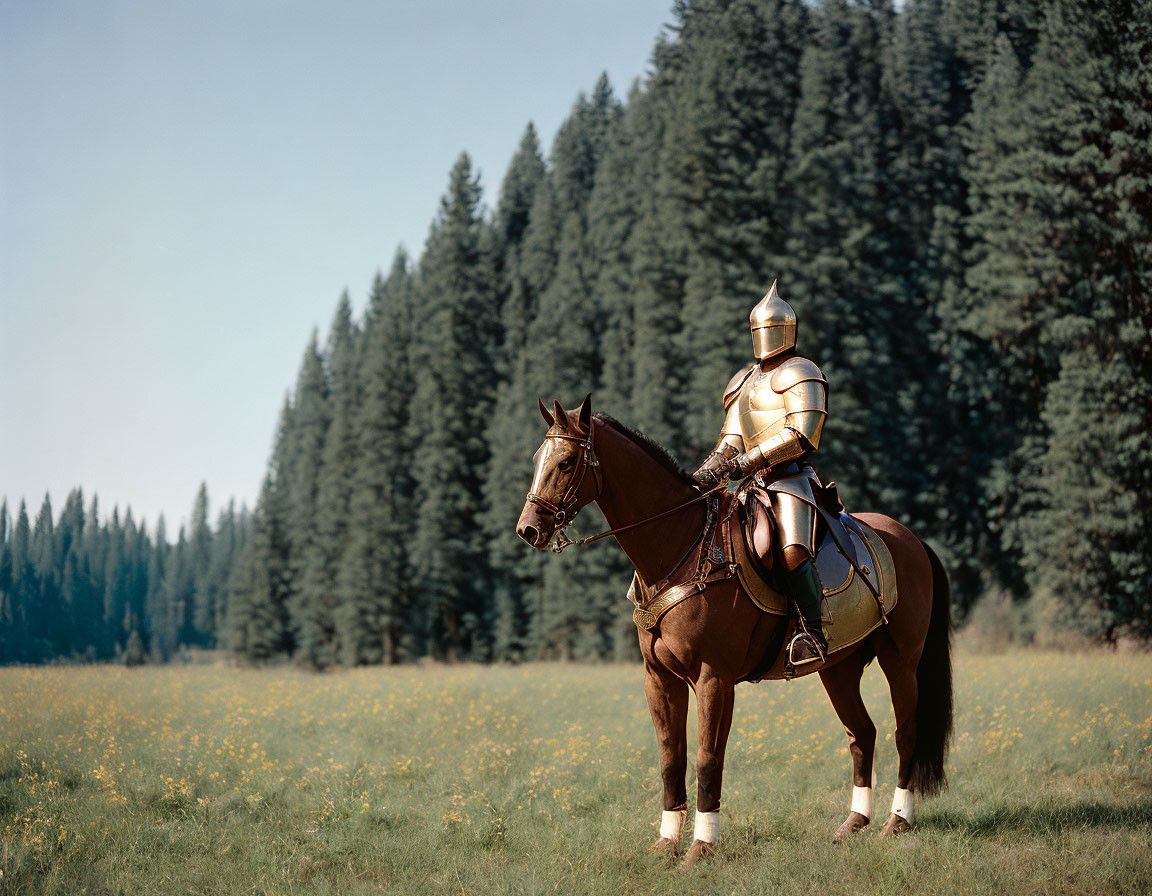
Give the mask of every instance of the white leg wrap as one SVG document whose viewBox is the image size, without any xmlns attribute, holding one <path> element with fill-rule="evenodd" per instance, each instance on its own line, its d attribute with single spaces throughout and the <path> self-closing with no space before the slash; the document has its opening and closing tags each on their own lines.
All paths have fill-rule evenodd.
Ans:
<svg viewBox="0 0 1152 896">
<path fill-rule="evenodd" d="M 912 823 L 914 810 L 913 795 L 911 791 L 897 787 L 895 793 L 891 811 L 902 818 L 910 824 Z"/>
<path fill-rule="evenodd" d="M 662 815 L 660 829 L 660 837 L 672 840 L 677 843 L 680 841 L 683 824 L 686 816 L 686 809 L 673 811 L 663 810 Z"/>
<path fill-rule="evenodd" d="M 854 786 L 850 811 L 859 813 L 867 818 L 871 819 L 872 805 L 872 787 L 866 787 Z"/>
<path fill-rule="evenodd" d="M 694 833 L 694 839 L 709 843 L 716 843 L 719 835 L 719 811 L 707 812 L 697 811 L 695 816 Z"/>
</svg>

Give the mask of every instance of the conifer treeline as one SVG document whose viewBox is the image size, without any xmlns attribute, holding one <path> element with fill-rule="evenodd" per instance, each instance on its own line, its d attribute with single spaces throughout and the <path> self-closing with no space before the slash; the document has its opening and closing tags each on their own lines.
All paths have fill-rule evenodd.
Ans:
<svg viewBox="0 0 1152 896">
<path fill-rule="evenodd" d="M 851 507 L 889 512 L 935 542 L 952 568 L 961 611 L 987 589 L 1057 594 L 1070 622 L 1109 638 L 1127 627 L 1148 634 L 1152 593 L 1152 519 L 1145 503 L 1152 453 L 1149 385 L 1150 268 L 1149 4 L 1024 0 L 909 0 L 898 13 L 889 2 L 691 1 L 675 5 L 675 24 L 655 47 L 650 74 L 622 104 L 604 79 L 577 101 L 544 159 L 531 126 L 510 163 L 494 210 L 482 210 L 477 177 L 465 155 L 457 163 L 423 254 L 411 266 L 402 254 L 373 288 L 366 319 L 355 324 L 343 299 L 324 349 L 314 340 L 283 418 L 232 615 L 233 647 L 253 659 L 295 655 L 320 666 L 419 657 L 629 656 L 636 647 L 624 594 L 629 570 L 614 545 L 544 557 L 522 545 L 513 532 L 543 428 L 536 411 L 537 397 L 573 404 L 591 390 L 596 406 L 639 428 L 694 466 L 716 440 L 721 387 L 749 358 L 748 312 L 774 277 L 799 311 L 801 348 L 820 363 L 831 382 L 831 410 L 818 468 L 841 483 Z"/>
<path fill-rule="evenodd" d="M 885 0 L 679 0 L 644 80 L 621 102 L 604 79 L 576 102 L 545 157 L 530 125 L 505 174 L 494 209 L 483 208 L 478 177 L 466 155 L 457 161 L 422 255 L 412 262 L 402 252 L 373 285 L 363 320 L 355 320 L 345 294 L 326 339 L 312 338 L 280 424 L 246 546 L 231 579 L 224 631 L 229 647 L 254 661 L 292 657 L 318 667 L 418 658 L 627 657 L 637 649 L 625 592 L 630 570 L 616 546 L 603 543 L 556 557 L 530 551 L 513 533 L 543 429 L 535 401 L 558 397 L 569 407 L 591 391 L 594 406 L 647 433 L 693 468 L 711 448 L 721 421 L 720 391 L 751 355 L 747 314 L 774 278 L 799 315 L 799 347 L 820 364 L 830 381 L 830 413 L 817 464 L 854 509 L 887 512 L 933 542 L 950 567 L 959 611 L 990 590 L 1049 597 L 1068 623 L 1097 636 L 1152 635 L 1152 385 L 1152 67 L 1152 3 L 1074 0 L 906 0 L 898 11 Z M 587 532 L 600 521 L 590 512 L 577 527 Z"/>
<path fill-rule="evenodd" d="M 57 519 L 47 495 L 33 523 L 22 501 L 13 516 L 5 501 L 0 501 L 0 662 L 36 663 L 54 659 L 105 660 L 118 659 L 129 664 L 168 661 L 181 647 L 213 647 L 220 639 L 226 618 L 228 583 L 247 534 L 248 513 L 230 503 L 219 513 L 214 527 L 210 524 L 207 488 L 202 485 L 195 499 L 189 525 L 170 543 L 162 515 L 151 534 L 145 525 L 136 523 L 130 510 L 101 518 L 98 499 L 93 497 L 86 508 L 79 488 L 69 494 Z"/>
</svg>

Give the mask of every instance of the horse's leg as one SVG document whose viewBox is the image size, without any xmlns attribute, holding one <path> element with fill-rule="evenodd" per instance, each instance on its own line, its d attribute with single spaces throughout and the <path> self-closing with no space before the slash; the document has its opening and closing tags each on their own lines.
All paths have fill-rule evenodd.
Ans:
<svg viewBox="0 0 1152 896">
<path fill-rule="evenodd" d="M 718 838 L 719 828 L 719 812 L 725 750 L 731 724 L 734 699 L 734 681 L 703 665 L 695 687 L 698 713 L 698 747 L 697 762 L 698 796 L 694 830 L 694 841 L 685 859 L 685 866 L 690 867 L 700 858 L 710 854 Z"/>
<path fill-rule="evenodd" d="M 913 819 L 913 795 L 910 788 L 917 733 L 916 711 L 918 698 L 917 668 L 893 646 L 878 650 L 878 661 L 889 683 L 896 724 L 896 744 L 898 755 L 898 776 L 891 812 L 881 833 L 882 838 L 897 835 L 910 829 Z"/>
<path fill-rule="evenodd" d="M 663 790 L 663 809 L 659 839 L 651 846 L 652 851 L 670 850 L 673 855 L 678 854 L 682 828 L 687 809 L 685 780 L 687 763 L 686 725 L 689 699 L 687 683 L 656 662 L 645 661 L 645 694 L 657 734 Z"/>
<path fill-rule="evenodd" d="M 872 811 L 872 781 L 876 728 L 869 715 L 860 694 L 859 685 L 866 662 L 862 651 L 857 651 L 834 665 L 821 670 L 819 674 L 833 706 L 845 729 L 853 764 L 853 791 L 850 813 L 834 835 L 834 842 L 841 842 L 868 825 Z"/>
</svg>

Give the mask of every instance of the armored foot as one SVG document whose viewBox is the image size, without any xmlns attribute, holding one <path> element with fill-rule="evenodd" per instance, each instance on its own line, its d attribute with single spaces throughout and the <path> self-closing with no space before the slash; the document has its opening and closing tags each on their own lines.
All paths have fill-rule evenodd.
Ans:
<svg viewBox="0 0 1152 896">
<path fill-rule="evenodd" d="M 870 823 L 870 819 L 866 816 L 856 811 L 852 811 L 846 819 L 837 830 L 833 839 L 833 843 L 840 843 L 864 829 Z"/>
<path fill-rule="evenodd" d="M 673 859 L 679 855 L 679 842 L 667 837 L 661 837 L 650 846 L 648 852 L 656 854 L 662 854 Z"/>
<path fill-rule="evenodd" d="M 899 815 L 892 813 L 888 818 L 881 832 L 880 839 L 892 838 L 910 831 L 913 828 L 909 822 Z"/>
<path fill-rule="evenodd" d="M 788 647 L 790 660 L 794 666 L 804 665 L 810 663 L 824 663 L 827 659 L 827 641 L 822 633 L 802 631 L 794 636 Z"/>
<path fill-rule="evenodd" d="M 692 868 L 697 862 L 711 857 L 715 855 L 716 848 L 715 844 L 697 839 L 692 844 L 683 862 L 683 866 L 686 870 Z"/>
</svg>

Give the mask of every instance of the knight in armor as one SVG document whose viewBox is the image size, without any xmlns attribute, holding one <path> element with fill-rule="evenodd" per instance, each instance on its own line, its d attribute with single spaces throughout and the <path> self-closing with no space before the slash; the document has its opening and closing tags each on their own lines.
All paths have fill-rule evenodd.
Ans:
<svg viewBox="0 0 1152 896">
<path fill-rule="evenodd" d="M 799 627 L 788 648 L 793 664 L 826 660 L 827 646 L 821 623 L 822 590 L 814 565 L 817 514 L 813 489 L 822 487 L 808 459 L 818 448 L 827 409 L 827 380 L 815 363 L 795 352 L 797 321 L 794 309 L 779 297 L 775 283 L 750 315 L 754 354 L 759 360 L 733 377 L 724 393 L 725 421 L 716 447 L 694 475 L 708 486 L 719 482 L 727 475 L 746 480 L 739 491 L 747 517 L 753 521 L 754 547 L 764 566 L 772 569 L 777 584 L 798 609 Z M 766 531 L 774 520 L 771 539 L 755 535 Z"/>
</svg>

